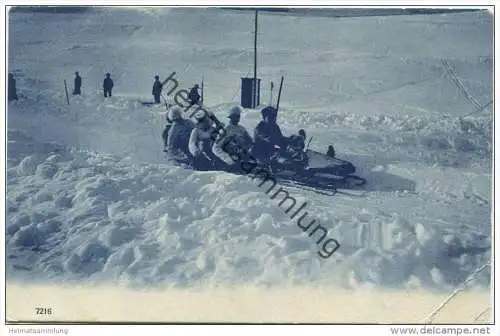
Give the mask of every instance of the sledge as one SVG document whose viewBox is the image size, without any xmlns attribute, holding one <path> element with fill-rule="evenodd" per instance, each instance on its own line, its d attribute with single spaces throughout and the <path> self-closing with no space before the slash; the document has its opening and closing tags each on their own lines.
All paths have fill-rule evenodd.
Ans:
<svg viewBox="0 0 500 336">
<path fill-rule="evenodd" d="M 239 148 L 233 148 L 235 151 L 232 156 L 235 164 L 231 166 L 209 167 L 204 167 L 203 171 L 224 171 L 230 173 L 242 175 L 249 175 L 259 171 L 265 176 L 276 179 L 277 182 L 286 182 L 295 186 L 305 188 L 309 187 L 317 191 L 320 190 L 324 192 L 336 193 L 338 189 L 354 189 L 363 185 L 367 182 L 364 178 L 355 175 L 356 167 L 351 162 L 327 155 L 320 152 L 308 149 L 311 137 L 306 145 L 304 145 L 303 138 L 297 135 L 293 135 L 288 137 L 286 148 L 277 151 L 271 161 L 271 166 L 266 166 L 253 160 L 258 155 L 253 155 L 251 150 L 250 152 L 251 156 L 246 155 L 248 160 L 247 164 L 251 164 L 254 168 L 249 172 L 241 169 L 244 160 L 237 153 Z M 170 159 L 184 165 L 193 168 L 188 157 L 183 155 L 182 157 L 170 157 Z M 209 116 L 213 120 L 215 127 L 214 133 L 217 134 L 224 126 L 213 113 Z"/>
<path fill-rule="evenodd" d="M 365 184 L 367 180 L 354 174 L 357 168 L 351 162 L 337 158 L 334 153 L 332 156 L 313 150 L 308 149 L 311 137 L 305 147 L 301 136 L 291 135 L 288 139 L 288 144 L 285 150 L 281 151 L 273 163 L 275 167 L 275 174 L 295 181 L 304 184 L 313 184 L 330 188 L 346 188 L 351 189 Z"/>
<path fill-rule="evenodd" d="M 279 158 L 276 167 L 272 173 L 279 180 L 289 181 L 299 186 L 308 187 L 331 191 L 335 191 L 338 189 L 355 189 L 367 183 L 367 180 L 354 174 L 356 171 L 356 167 L 351 162 L 334 157 L 331 157 L 317 151 L 307 149 L 302 151 L 300 156 L 295 156 L 298 160 L 283 158 Z"/>
<path fill-rule="evenodd" d="M 335 195 L 339 189 L 357 189 L 368 182 L 362 177 L 355 175 L 356 168 L 351 162 L 334 157 L 330 157 L 325 154 L 312 150 L 304 150 L 298 155 L 292 156 L 296 159 L 286 158 L 281 156 L 273 160 L 271 167 L 263 165 L 254 161 L 245 161 L 246 167 L 253 167 L 242 169 L 243 161 L 236 161 L 234 165 L 230 166 L 212 167 L 204 167 L 204 169 L 197 169 L 191 165 L 190 159 L 186 156 L 179 156 L 173 157 L 167 154 L 168 159 L 175 163 L 181 164 L 185 167 L 202 171 L 218 171 L 241 175 L 246 175 L 253 178 L 260 176 L 261 179 L 274 179 L 281 184 L 309 190 L 319 193 L 330 195 Z"/>
</svg>

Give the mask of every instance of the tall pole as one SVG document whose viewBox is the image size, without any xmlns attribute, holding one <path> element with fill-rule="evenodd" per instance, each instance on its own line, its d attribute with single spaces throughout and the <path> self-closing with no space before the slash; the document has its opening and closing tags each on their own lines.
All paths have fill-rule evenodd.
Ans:
<svg viewBox="0 0 500 336">
<path fill-rule="evenodd" d="M 67 100 L 68 107 L 70 105 L 68 92 L 66 80 L 64 80 L 65 92 Z"/>
<path fill-rule="evenodd" d="M 279 109 L 279 105 L 281 96 L 282 88 L 283 84 L 284 76 L 282 76 L 281 79 L 278 95 L 277 99 L 276 110 L 277 112 Z"/>
<path fill-rule="evenodd" d="M 273 90 L 274 84 L 271 80 L 270 85 L 270 100 L 268 105 L 272 105 L 273 97 Z"/>
<path fill-rule="evenodd" d="M 201 103 L 203 106 L 204 98 L 204 82 L 203 77 L 202 75 L 201 84 Z"/>
<path fill-rule="evenodd" d="M 257 40 L 258 20 L 258 11 L 256 8 L 255 13 L 255 24 L 254 45 L 254 67 L 253 88 L 253 106 L 254 108 L 256 104 L 257 86 Z"/>
</svg>

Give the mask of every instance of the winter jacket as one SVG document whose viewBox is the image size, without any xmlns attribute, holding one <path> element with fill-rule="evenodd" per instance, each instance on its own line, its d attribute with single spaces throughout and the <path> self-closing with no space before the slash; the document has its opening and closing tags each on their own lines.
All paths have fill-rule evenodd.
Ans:
<svg viewBox="0 0 500 336">
<path fill-rule="evenodd" d="M 152 93 L 153 95 L 157 95 L 161 94 L 163 84 L 162 86 L 162 84 L 159 80 L 155 80 L 155 81 L 153 85 Z"/>
<path fill-rule="evenodd" d="M 110 78 L 105 78 L 103 84 L 103 88 L 105 89 L 109 89 L 113 88 L 114 84 L 112 79 Z"/>
<path fill-rule="evenodd" d="M 200 96 L 197 89 L 195 88 L 191 88 L 190 93 L 189 91 L 188 97 L 190 100 L 192 104 L 197 104 L 199 102 Z"/>
<path fill-rule="evenodd" d="M 178 121 L 174 121 L 171 125 L 168 131 L 167 143 L 166 147 L 167 151 L 174 153 L 179 151 L 188 155 L 189 151 L 189 146 L 190 136 L 192 131 L 194 127 L 194 123 L 187 119 L 183 119 Z"/>
<path fill-rule="evenodd" d="M 197 127 L 192 130 L 189 140 L 189 151 L 192 156 L 197 156 L 204 153 L 208 155 L 213 154 L 211 149 L 213 142 L 213 130 L 211 127 L 209 130 L 205 131 Z"/>
<path fill-rule="evenodd" d="M 279 127 L 276 123 L 268 123 L 261 121 L 256 127 L 254 131 L 254 139 L 256 147 L 260 148 L 261 147 L 271 147 L 275 145 L 282 147 L 284 147 L 286 143 L 286 139 L 283 135 Z"/>
<path fill-rule="evenodd" d="M 82 80 L 81 76 L 76 76 L 74 82 L 75 90 L 79 90 L 80 89 L 82 84 Z"/>
<path fill-rule="evenodd" d="M 239 125 L 228 124 L 224 129 L 223 138 L 214 143 L 213 148 L 213 153 L 226 163 L 229 164 L 233 164 L 234 162 L 230 155 L 231 151 L 231 147 L 235 146 L 248 151 L 253 142 L 252 138 L 247 131 L 243 126 Z"/>
</svg>

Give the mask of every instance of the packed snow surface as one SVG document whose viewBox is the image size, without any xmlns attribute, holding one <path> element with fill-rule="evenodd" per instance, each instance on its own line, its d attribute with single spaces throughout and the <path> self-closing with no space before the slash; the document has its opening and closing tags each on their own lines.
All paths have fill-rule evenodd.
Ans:
<svg viewBox="0 0 500 336">
<path fill-rule="evenodd" d="M 328 260 L 318 256 L 319 247 L 252 178 L 216 172 L 198 172 L 169 163 L 163 156 L 161 134 L 165 119 L 165 107 L 144 107 L 138 100 L 151 100 L 152 77 L 158 73 L 162 79 L 175 71 L 180 88 L 188 88 L 205 78 L 205 105 L 224 121 L 227 110 L 239 101 L 239 81 L 252 72 L 253 13 L 212 9 L 153 9 L 143 10 L 98 9 L 76 14 L 11 13 L 9 17 L 9 71 L 15 73 L 20 100 L 8 104 L 7 202 L 6 243 L 8 278 L 29 281 L 66 281 L 128 284 L 133 286 L 276 285 L 311 284 L 351 288 L 370 285 L 394 288 L 417 288 L 450 290 L 466 280 L 476 269 L 489 262 L 491 242 L 492 111 L 493 15 L 483 12 L 430 15 L 338 18 L 260 14 L 259 68 L 263 103 L 270 102 L 269 81 L 275 82 L 274 99 L 282 73 L 285 77 L 278 121 L 286 135 L 303 128 L 312 139 L 311 148 L 323 152 L 333 143 L 339 157 L 356 164 L 357 174 L 369 180 L 363 189 L 330 196 L 299 188 L 285 187 L 298 203 L 307 202 L 310 219 L 315 218 L 341 246 Z M 75 70 L 83 76 L 83 96 L 70 96 L 70 107 L 65 102 L 64 79 L 71 88 Z M 105 100 L 100 89 L 105 72 L 110 72 L 115 82 L 113 97 Z M 246 110 L 241 122 L 252 132 L 261 115 L 257 110 Z M 489 286 L 489 267 L 473 276 L 472 285 Z"/>
</svg>

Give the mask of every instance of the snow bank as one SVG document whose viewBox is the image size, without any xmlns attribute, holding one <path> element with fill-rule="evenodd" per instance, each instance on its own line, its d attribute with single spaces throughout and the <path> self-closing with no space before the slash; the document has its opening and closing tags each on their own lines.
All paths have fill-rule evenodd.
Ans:
<svg viewBox="0 0 500 336">
<path fill-rule="evenodd" d="M 7 248 L 9 260 L 8 275 L 37 274 L 37 278 L 74 280 L 88 278 L 95 281 L 117 280 L 134 285 L 172 286 L 228 284 L 257 284 L 272 285 L 309 283 L 313 281 L 355 288 L 367 283 L 401 288 L 419 286 L 444 289 L 459 285 L 476 267 L 487 262 L 490 239 L 486 233 L 471 229 L 458 232 L 453 228 L 408 222 L 397 214 L 374 213 L 369 207 L 355 215 L 348 209 L 323 207 L 320 203 L 311 202 L 311 211 L 341 244 L 341 248 L 328 260 L 319 260 L 314 243 L 278 205 L 279 200 L 272 200 L 250 178 L 222 173 L 198 172 L 170 165 L 138 164 L 121 157 L 40 144 L 17 131 L 9 132 L 9 147 L 8 192 Z M 482 286 L 490 284 L 487 270 L 475 278 L 473 284 Z M 39 148 L 37 152 L 21 160 L 18 153 L 24 153 L 23 148 Z M 289 189 L 300 204 L 308 199 L 299 190 Z"/>
<path fill-rule="evenodd" d="M 369 146 L 377 145 L 379 151 L 384 148 L 384 155 L 405 156 L 421 162 L 447 167 L 491 167 L 493 140 L 492 132 L 493 118 L 491 114 L 478 114 L 462 117 L 456 117 L 439 113 L 434 114 L 418 115 L 401 113 L 397 115 L 378 113 L 344 113 L 333 110 L 327 111 L 311 111 L 283 110 L 281 121 L 292 132 L 296 132 L 294 125 L 308 125 L 306 129 L 316 139 L 312 144 L 313 148 L 319 140 L 325 138 L 325 133 L 332 133 L 326 143 L 343 144 L 347 141 L 343 138 L 346 129 L 355 133 L 364 144 Z M 327 146 L 323 145 L 320 149 L 324 153 Z M 345 136 L 350 140 L 351 136 Z"/>
</svg>

